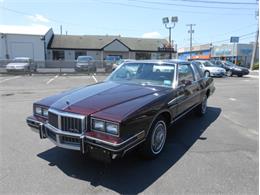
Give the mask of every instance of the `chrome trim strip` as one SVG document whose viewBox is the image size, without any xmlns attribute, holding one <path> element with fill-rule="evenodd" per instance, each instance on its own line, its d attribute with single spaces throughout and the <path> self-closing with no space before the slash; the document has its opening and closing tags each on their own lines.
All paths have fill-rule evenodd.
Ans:
<svg viewBox="0 0 260 195">
<path fill-rule="evenodd" d="M 175 98 L 168 102 L 168 106 L 171 106 L 169 105 L 173 104 L 173 102 L 174 102 L 181 98 L 185 96 L 184 94 L 181 95 Z"/>
<path fill-rule="evenodd" d="M 123 156 L 130 150 L 140 144 L 146 140 L 147 139 L 145 139 L 141 140 L 140 142 L 138 142 L 124 151 L 122 155 Z"/>
<path fill-rule="evenodd" d="M 124 141 L 118 144 L 113 143 L 98 139 L 98 138 L 91 137 L 89 136 L 85 136 L 86 138 L 91 140 L 103 143 L 111 146 L 116 147 L 120 146 L 126 143 L 132 139 L 145 132 L 144 130 L 140 132 L 131 137 Z"/>
<path fill-rule="evenodd" d="M 196 104 L 190 108 L 189 109 L 185 111 L 181 114 L 171 121 L 171 125 L 172 124 L 185 115 L 191 111 L 200 104 Z"/>
</svg>

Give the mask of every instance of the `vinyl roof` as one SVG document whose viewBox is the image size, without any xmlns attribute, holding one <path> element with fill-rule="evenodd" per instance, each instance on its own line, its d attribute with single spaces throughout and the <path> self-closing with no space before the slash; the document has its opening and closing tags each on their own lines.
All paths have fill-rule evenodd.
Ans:
<svg viewBox="0 0 260 195">
<path fill-rule="evenodd" d="M 102 49 L 110 44 L 115 41 L 118 41 L 125 46 L 130 50 L 135 51 L 158 51 L 158 47 L 162 47 L 163 45 L 168 43 L 166 39 L 155 39 L 139 38 L 135 38 L 116 36 L 111 36 L 89 35 L 80 36 L 74 35 L 54 35 L 53 39 L 52 40 L 49 45 L 50 50 L 51 49 L 87 49 L 102 50 Z"/>
</svg>

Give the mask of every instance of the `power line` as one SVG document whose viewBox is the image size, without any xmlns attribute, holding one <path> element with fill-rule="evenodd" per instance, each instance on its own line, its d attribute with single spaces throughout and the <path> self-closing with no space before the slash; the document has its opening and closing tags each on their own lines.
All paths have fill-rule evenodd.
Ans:
<svg viewBox="0 0 260 195">
<path fill-rule="evenodd" d="M 238 7 L 240 8 L 236 7 L 222 7 L 210 6 L 194 5 L 178 4 L 174 3 L 160 2 L 156 1 L 152 1 L 136 0 L 129 0 L 127 1 L 136 2 L 150 4 L 166 5 L 170 5 L 182 7 L 192 7 L 201 8 L 218 9 L 230 9 L 235 10 L 233 9 L 240 10 L 246 10 L 253 9 L 255 8 L 250 8 Z"/>
<path fill-rule="evenodd" d="M 232 2 L 228 1 L 230 2 L 224 1 L 213 1 L 197 0 L 173 0 L 175 1 L 190 2 L 196 3 L 200 3 L 215 4 L 222 4 L 237 5 L 257 5 L 257 3 L 241 2 Z"/>
<path fill-rule="evenodd" d="M 147 9 L 159 11 L 161 10 L 164 11 L 172 11 L 181 12 L 183 14 L 206 14 L 213 15 L 211 14 L 218 15 L 255 15 L 253 14 L 239 13 L 227 13 L 211 12 L 204 12 L 194 11 L 180 10 L 174 9 L 170 9 L 155 7 L 145 6 L 134 4 L 130 4 L 117 2 L 109 1 L 102 1 L 102 0 L 98 2 L 101 3 L 114 5 L 117 5 L 127 7 L 134 7 L 136 8 Z"/>
</svg>

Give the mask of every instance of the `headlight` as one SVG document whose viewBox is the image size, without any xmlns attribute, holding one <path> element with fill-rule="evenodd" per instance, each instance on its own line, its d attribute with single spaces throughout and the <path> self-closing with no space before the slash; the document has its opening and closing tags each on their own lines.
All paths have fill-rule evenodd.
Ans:
<svg viewBox="0 0 260 195">
<path fill-rule="evenodd" d="M 42 109 L 43 111 L 42 110 L 43 116 L 48 117 L 48 109 L 43 109 L 45 108 Z"/>
<path fill-rule="evenodd" d="M 35 114 L 46 117 L 48 117 L 48 109 L 46 108 L 44 108 L 40 106 L 36 106 L 35 109 Z"/>
<path fill-rule="evenodd" d="M 118 135 L 119 133 L 119 125 L 115 123 L 110 122 L 97 119 L 93 119 L 95 118 L 91 119 L 92 123 L 91 121 L 92 130 L 100 131 L 110 133 L 108 134 Z"/>
<path fill-rule="evenodd" d="M 100 120 L 92 119 L 92 128 L 95 130 L 101 131 L 105 131 L 105 122 Z"/>
<path fill-rule="evenodd" d="M 42 115 L 42 108 L 38 106 L 35 108 L 35 113 L 39 115 Z"/>
<path fill-rule="evenodd" d="M 116 124 L 107 122 L 106 125 L 106 131 L 109 133 L 114 134 L 118 134 L 118 125 Z"/>
</svg>

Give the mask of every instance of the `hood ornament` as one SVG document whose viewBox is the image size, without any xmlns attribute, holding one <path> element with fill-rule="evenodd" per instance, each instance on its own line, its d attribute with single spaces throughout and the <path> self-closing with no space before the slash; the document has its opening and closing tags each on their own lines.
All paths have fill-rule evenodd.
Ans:
<svg viewBox="0 0 260 195">
<path fill-rule="evenodd" d="M 70 109 L 70 103 L 68 99 L 66 102 L 67 106 L 68 104 L 68 109 Z"/>
</svg>

